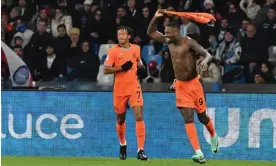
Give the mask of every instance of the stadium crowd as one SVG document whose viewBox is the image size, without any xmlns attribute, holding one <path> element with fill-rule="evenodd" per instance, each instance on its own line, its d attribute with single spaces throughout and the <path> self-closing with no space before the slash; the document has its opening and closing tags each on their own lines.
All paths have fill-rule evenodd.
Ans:
<svg viewBox="0 0 276 166">
<path fill-rule="evenodd" d="M 196 23 L 184 18 L 167 15 L 160 22 L 159 31 L 163 33 L 166 25 L 171 21 L 178 21 L 181 35 L 190 37 L 196 40 L 214 56 L 213 60 L 209 65 L 208 71 L 198 71 L 206 83 L 255 83 L 259 84 L 268 83 L 275 83 L 276 73 L 276 0 L 202 0 L 50 0 L 1 0 L 1 27 L 2 40 L 14 50 L 18 56 L 22 58 L 28 66 L 35 81 L 49 81 L 63 79 L 70 81 L 77 79 L 97 82 L 99 78 L 101 65 L 104 59 L 98 56 L 99 49 L 102 44 L 116 44 L 116 31 L 118 26 L 125 25 L 133 29 L 132 42 L 141 46 L 141 50 L 150 46 L 154 48 L 155 56 L 161 56 L 161 64 L 153 60 L 148 61 L 143 59 L 148 75 L 140 76 L 141 82 L 173 82 L 174 74 L 170 54 L 166 45 L 152 41 L 146 33 L 149 24 L 153 15 L 158 8 L 166 9 L 171 11 L 192 12 L 204 12 L 213 14 L 217 20 L 214 27 Z M 9 79 L 8 65 L 2 63 L 2 76 L 4 80 Z M 198 63 L 204 58 L 199 55 Z"/>
</svg>

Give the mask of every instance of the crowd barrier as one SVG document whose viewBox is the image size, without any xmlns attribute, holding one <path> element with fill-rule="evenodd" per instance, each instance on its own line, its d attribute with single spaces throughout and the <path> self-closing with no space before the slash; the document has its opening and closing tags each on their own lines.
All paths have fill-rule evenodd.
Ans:
<svg viewBox="0 0 276 166">
<path fill-rule="evenodd" d="M 2 142 L 2 156 L 73 156 L 118 157 L 118 141 L 115 129 L 115 115 L 113 111 L 112 92 L 58 92 L 36 91 L 2 91 L 2 128 L 1 132 Z M 198 135 L 202 149 L 208 159 L 233 159 L 256 160 L 276 160 L 276 94 L 216 93 L 207 93 L 208 113 L 213 120 L 221 143 L 221 148 L 218 154 L 213 155 L 210 149 L 210 139 L 207 132 L 200 123 L 196 119 L 196 124 Z M 146 92 L 144 95 L 145 106 L 144 107 L 144 117 L 146 125 L 146 141 L 145 148 L 148 156 L 156 158 L 190 158 L 193 152 L 186 135 L 183 120 L 175 105 L 175 97 L 174 93 L 154 93 Z M 135 156 L 137 151 L 137 146 L 135 132 L 135 120 L 132 112 L 128 109 L 126 122 L 127 128 L 128 156 Z"/>
</svg>

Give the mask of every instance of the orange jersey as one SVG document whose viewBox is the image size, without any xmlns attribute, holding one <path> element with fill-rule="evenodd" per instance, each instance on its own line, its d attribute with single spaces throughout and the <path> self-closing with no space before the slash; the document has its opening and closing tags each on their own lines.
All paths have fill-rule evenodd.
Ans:
<svg viewBox="0 0 276 166">
<path fill-rule="evenodd" d="M 140 48 L 139 46 L 134 44 L 130 44 L 130 47 L 126 49 L 122 48 L 118 45 L 115 46 L 111 48 L 108 52 L 107 57 L 103 65 L 117 67 L 121 67 L 125 62 L 130 61 L 134 64 L 133 65 L 131 69 L 127 71 L 122 71 L 115 73 L 114 90 L 114 95 L 118 96 L 122 96 L 129 95 L 133 93 L 133 89 L 137 89 L 138 86 L 140 86 L 137 75 L 137 66 L 140 60 Z"/>
</svg>

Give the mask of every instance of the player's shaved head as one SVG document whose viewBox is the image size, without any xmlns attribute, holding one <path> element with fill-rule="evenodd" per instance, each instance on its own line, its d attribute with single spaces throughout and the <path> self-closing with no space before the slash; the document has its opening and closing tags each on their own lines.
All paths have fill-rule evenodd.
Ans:
<svg viewBox="0 0 276 166">
<path fill-rule="evenodd" d="M 179 30 L 180 28 L 180 26 L 178 22 L 171 22 L 166 26 L 170 28 L 175 28 Z"/>
<path fill-rule="evenodd" d="M 179 38 L 180 32 L 180 25 L 176 22 L 170 22 L 165 28 L 165 35 L 167 43 L 176 43 L 177 41 L 178 36 Z"/>
</svg>

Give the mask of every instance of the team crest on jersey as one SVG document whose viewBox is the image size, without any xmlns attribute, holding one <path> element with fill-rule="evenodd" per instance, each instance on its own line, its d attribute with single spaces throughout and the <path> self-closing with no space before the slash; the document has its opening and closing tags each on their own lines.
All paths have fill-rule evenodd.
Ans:
<svg viewBox="0 0 276 166">
<path fill-rule="evenodd" d="M 123 54 L 121 53 L 120 52 L 119 59 L 122 59 L 123 58 Z"/>
<path fill-rule="evenodd" d="M 136 54 L 134 52 L 132 56 L 134 57 L 132 58 L 136 58 Z"/>
</svg>

